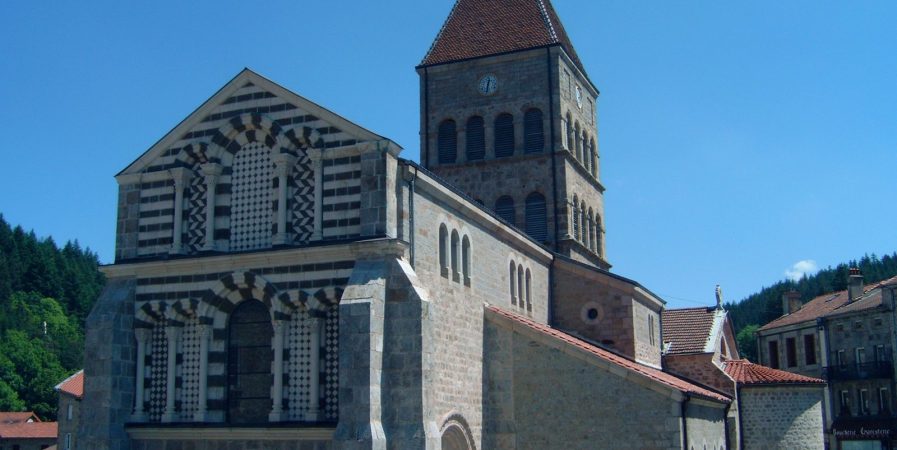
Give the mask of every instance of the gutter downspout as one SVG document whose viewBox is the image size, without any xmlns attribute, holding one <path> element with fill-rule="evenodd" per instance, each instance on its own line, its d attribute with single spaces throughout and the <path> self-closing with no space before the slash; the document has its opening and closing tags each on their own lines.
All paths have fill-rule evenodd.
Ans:
<svg viewBox="0 0 897 450">
<path fill-rule="evenodd" d="M 744 440 L 743 423 L 742 406 L 740 400 L 741 385 L 738 383 L 736 383 L 736 391 L 737 411 L 738 433 L 738 446 L 739 450 L 744 450 Z"/>
<path fill-rule="evenodd" d="M 726 405 L 724 413 L 724 422 L 723 420 L 724 428 L 724 438 L 726 443 L 726 447 L 729 447 L 730 438 L 728 424 L 728 415 L 731 409 L 732 403 Z"/>
<path fill-rule="evenodd" d="M 415 183 L 417 176 L 417 169 L 414 167 L 414 173 L 411 179 L 407 181 L 409 188 L 409 229 L 410 259 L 410 264 L 413 269 L 415 266 L 415 221 L 414 207 Z M 409 173 L 413 166 L 406 164 L 405 166 Z"/>
<path fill-rule="evenodd" d="M 555 148 L 556 137 L 552 82 L 553 84 L 551 57 L 551 46 L 546 47 L 546 64 L 548 80 L 547 86 L 549 102 L 550 132 L 551 143 L 550 150 L 552 177 L 552 198 L 554 217 L 554 240 L 553 249 L 556 253 L 559 249 L 559 220 L 557 195 L 557 188 L 558 190 Z M 547 324 L 553 325 L 554 281 L 554 265 L 553 260 L 549 266 L 549 284 L 547 314 Z"/>
<path fill-rule="evenodd" d="M 686 412 L 687 410 L 687 405 L 691 398 L 691 394 L 685 393 L 684 399 L 681 403 L 681 419 L 682 425 L 683 447 L 684 450 L 689 450 L 688 443 L 687 420 Z"/>
</svg>

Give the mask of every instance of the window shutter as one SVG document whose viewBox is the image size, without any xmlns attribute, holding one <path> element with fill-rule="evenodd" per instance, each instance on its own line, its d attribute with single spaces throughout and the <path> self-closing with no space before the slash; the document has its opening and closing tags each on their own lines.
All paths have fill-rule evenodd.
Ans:
<svg viewBox="0 0 897 450">
<path fill-rule="evenodd" d="M 466 138 L 466 156 L 468 161 L 476 160 L 480 160 L 484 159 L 485 153 L 485 144 L 484 121 L 482 117 L 478 116 L 473 116 L 467 121 Z"/>
<path fill-rule="evenodd" d="M 510 224 L 515 225 L 515 213 L 514 202 L 512 198 L 508 196 L 503 196 L 496 201 L 495 210 L 496 214 L 501 218 Z"/>
<path fill-rule="evenodd" d="M 438 135 L 438 143 L 439 163 L 455 163 L 457 155 L 457 145 L 456 126 L 454 120 L 446 120 L 439 124 Z"/>
<path fill-rule="evenodd" d="M 539 193 L 533 192 L 526 198 L 525 225 L 526 233 L 534 239 L 540 242 L 544 242 L 548 240 L 547 229 L 547 215 L 546 202 L 544 196 Z"/>
<path fill-rule="evenodd" d="M 510 114 L 504 113 L 499 115 L 495 122 L 495 153 L 496 157 L 508 157 L 513 155 L 514 151 L 514 135 L 513 118 Z"/>
<path fill-rule="evenodd" d="M 538 153 L 542 151 L 544 147 L 544 138 L 542 122 L 542 112 L 538 109 L 530 109 L 525 113 L 524 122 L 524 147 L 525 153 Z"/>
</svg>

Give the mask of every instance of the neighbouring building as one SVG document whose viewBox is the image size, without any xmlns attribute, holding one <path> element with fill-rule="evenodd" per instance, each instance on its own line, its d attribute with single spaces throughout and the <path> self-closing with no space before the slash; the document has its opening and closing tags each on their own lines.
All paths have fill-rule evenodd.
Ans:
<svg viewBox="0 0 897 450">
<path fill-rule="evenodd" d="M 84 371 L 80 370 L 60 383 L 54 388 L 59 394 L 59 400 L 57 413 L 58 433 L 57 449 L 61 450 L 71 450 L 76 448 L 77 435 L 79 426 L 81 402 L 83 397 L 84 385 Z"/>
<path fill-rule="evenodd" d="M 758 345 L 761 362 L 769 366 L 809 376 L 823 377 L 828 383 L 825 398 L 825 428 L 831 449 L 897 449 L 897 417 L 894 413 L 895 368 L 892 353 L 895 346 L 895 291 L 897 287 L 897 277 L 865 287 L 860 270 L 850 269 L 848 289 L 816 297 L 804 304 L 796 292 L 785 294 L 782 299 L 784 315 L 760 328 L 758 332 Z"/>
<path fill-rule="evenodd" d="M 115 263 L 102 268 L 109 281 L 87 320 L 83 394 L 75 449 L 459 449 L 724 449 L 733 394 L 664 370 L 662 353 L 664 301 L 639 283 L 608 271 L 596 120 L 598 94 L 549 0 L 458 0 L 418 69 L 421 82 L 421 165 L 398 157 L 402 147 L 247 69 L 243 71 L 115 177 L 119 186 Z M 736 357 L 730 330 L 713 355 Z"/>
<path fill-rule="evenodd" d="M 727 440 L 729 449 L 780 449 L 787 450 L 823 448 L 822 404 L 825 382 L 818 378 L 808 377 L 766 367 L 739 358 L 733 327 L 727 311 L 723 309 L 721 293 L 718 289 L 716 307 L 702 307 L 664 310 L 662 316 L 664 349 L 663 354 L 664 370 L 718 391 L 734 399 L 727 413 Z"/>
<path fill-rule="evenodd" d="M 43 422 L 32 412 L 0 412 L 0 450 L 43 450 L 55 445 L 57 437 L 57 422 Z"/>
</svg>

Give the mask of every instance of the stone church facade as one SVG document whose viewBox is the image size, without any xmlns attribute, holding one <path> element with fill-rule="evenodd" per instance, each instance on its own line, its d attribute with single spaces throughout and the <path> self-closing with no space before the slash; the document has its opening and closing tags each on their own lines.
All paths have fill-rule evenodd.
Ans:
<svg viewBox="0 0 897 450">
<path fill-rule="evenodd" d="M 115 263 L 103 268 L 109 281 L 87 322 L 84 394 L 77 444 L 82 449 L 451 449 L 728 448 L 726 422 L 731 396 L 663 371 L 661 315 L 665 302 L 638 283 L 608 271 L 596 117 L 597 95 L 549 0 L 459 0 L 421 65 L 421 164 L 398 157 L 402 147 L 246 69 L 118 175 L 119 197 Z"/>
</svg>

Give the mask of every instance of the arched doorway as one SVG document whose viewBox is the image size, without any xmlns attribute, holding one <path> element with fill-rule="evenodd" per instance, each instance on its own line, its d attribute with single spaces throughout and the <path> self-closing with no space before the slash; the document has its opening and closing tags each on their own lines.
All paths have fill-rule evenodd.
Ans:
<svg viewBox="0 0 897 450">
<path fill-rule="evenodd" d="M 272 383 L 271 365 L 273 360 L 272 340 L 273 328 L 267 307 L 258 300 L 248 300 L 239 304 L 230 315 L 228 327 L 228 360 L 227 364 L 228 386 L 228 421 L 233 424 L 255 424 L 268 422 L 268 416 L 272 409 L 271 391 Z"/>
<path fill-rule="evenodd" d="M 441 440 L 441 450 L 475 450 L 472 437 L 467 426 L 466 421 L 457 414 L 443 425 L 443 430 Z"/>
</svg>

